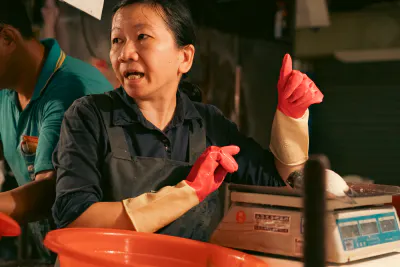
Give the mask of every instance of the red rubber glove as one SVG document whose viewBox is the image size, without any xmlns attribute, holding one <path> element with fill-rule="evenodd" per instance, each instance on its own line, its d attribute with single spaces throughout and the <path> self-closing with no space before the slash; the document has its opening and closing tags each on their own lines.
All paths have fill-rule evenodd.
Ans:
<svg viewBox="0 0 400 267">
<path fill-rule="evenodd" d="M 307 75 L 296 70 L 292 70 L 292 60 L 289 54 L 286 54 L 283 60 L 283 62 L 278 83 L 278 109 L 287 116 L 297 119 L 303 117 L 309 106 L 316 103 L 321 103 L 324 96 L 311 79 Z"/>
<path fill-rule="evenodd" d="M 219 188 L 228 172 L 232 173 L 238 170 L 238 164 L 232 156 L 238 154 L 240 150 L 238 146 L 229 146 L 223 147 L 209 146 L 197 160 L 191 170 L 186 180 L 186 183 L 195 190 L 200 202 L 206 198 L 210 194 Z"/>
<path fill-rule="evenodd" d="M 21 234 L 21 230 L 19 224 L 13 220 L 13 219 L 6 215 L 2 213 L 0 213 L 0 238 L 4 236 L 7 237 L 15 236 L 19 236 Z"/>
</svg>

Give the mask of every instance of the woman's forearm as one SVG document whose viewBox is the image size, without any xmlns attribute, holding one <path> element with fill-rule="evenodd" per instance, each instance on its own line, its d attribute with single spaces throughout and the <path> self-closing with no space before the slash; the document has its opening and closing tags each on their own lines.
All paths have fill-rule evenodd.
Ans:
<svg viewBox="0 0 400 267">
<path fill-rule="evenodd" d="M 99 202 L 92 205 L 82 214 L 74 221 L 66 227 L 72 227 L 79 228 L 77 227 L 100 228 L 111 228 L 116 229 L 135 230 L 132 223 L 125 210 L 122 202 Z"/>
</svg>

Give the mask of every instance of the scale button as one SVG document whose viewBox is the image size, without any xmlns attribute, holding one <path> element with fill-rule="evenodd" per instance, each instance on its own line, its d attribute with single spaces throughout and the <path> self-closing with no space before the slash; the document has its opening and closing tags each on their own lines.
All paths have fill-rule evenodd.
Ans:
<svg viewBox="0 0 400 267">
<path fill-rule="evenodd" d="M 236 215 L 236 221 L 239 223 L 244 223 L 246 220 L 246 215 L 244 211 L 238 211 Z"/>
</svg>

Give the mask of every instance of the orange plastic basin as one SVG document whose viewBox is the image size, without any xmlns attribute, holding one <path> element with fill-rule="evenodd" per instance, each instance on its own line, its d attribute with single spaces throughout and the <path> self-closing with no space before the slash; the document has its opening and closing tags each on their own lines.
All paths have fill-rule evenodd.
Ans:
<svg viewBox="0 0 400 267">
<path fill-rule="evenodd" d="M 21 233 L 21 229 L 18 223 L 8 216 L 3 213 L 0 213 L 0 238 L 4 236 L 4 237 L 19 236 Z"/>
<path fill-rule="evenodd" d="M 156 234 L 141 233 L 130 231 L 109 229 L 75 228 L 68 228 L 49 232 L 44 241 L 45 246 L 59 255 L 60 267 L 117 267 L 121 266 L 144 267 L 238 267 L 267 267 L 266 263 L 253 256 L 234 250 L 207 243 L 200 242 L 176 237 Z"/>
</svg>

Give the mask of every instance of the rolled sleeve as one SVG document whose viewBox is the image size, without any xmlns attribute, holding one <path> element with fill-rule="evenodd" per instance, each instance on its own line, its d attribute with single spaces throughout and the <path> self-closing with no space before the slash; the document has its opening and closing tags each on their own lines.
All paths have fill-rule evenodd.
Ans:
<svg viewBox="0 0 400 267">
<path fill-rule="evenodd" d="M 52 154 L 56 146 L 58 141 L 61 124 L 65 110 L 63 106 L 54 101 L 50 103 L 49 102 L 49 106 L 44 113 L 44 118 L 41 124 L 39 132 L 39 140 L 34 164 L 35 168 L 35 174 L 40 173 L 38 172 L 49 170 L 53 170 L 52 158 Z"/>
<path fill-rule="evenodd" d="M 83 90 L 84 86 L 78 81 L 71 79 L 69 84 L 60 86 L 55 90 L 51 87 L 47 88 L 50 92 L 42 97 L 46 99 L 44 108 L 41 115 L 42 119 L 40 123 L 39 134 L 39 140 L 34 164 L 35 168 L 35 174 L 48 170 L 53 170 L 52 155 L 57 145 L 60 134 L 60 130 L 64 115 L 67 110 L 77 98 L 84 96 Z M 67 86 L 69 86 L 72 84 L 77 88 L 71 92 Z"/>
<path fill-rule="evenodd" d="M 264 149 L 253 139 L 246 136 L 239 132 L 237 125 L 223 116 L 222 112 L 215 108 L 214 108 L 218 120 L 216 125 L 220 126 L 216 129 L 223 129 L 227 137 L 226 145 L 236 145 L 240 147 L 240 152 L 235 158 L 239 167 L 238 171 L 230 176 L 230 182 L 234 183 L 243 184 L 280 187 L 278 186 L 285 186 L 284 182 L 281 178 L 276 168 L 273 154 L 268 149 Z"/>
<path fill-rule="evenodd" d="M 53 216 L 58 228 L 62 228 L 74 221 L 94 203 L 101 201 L 102 195 L 100 184 L 101 175 L 100 170 L 99 154 L 101 150 L 100 138 L 101 134 L 101 121 L 94 108 L 88 102 L 86 97 L 76 101 L 66 112 L 61 128 L 59 143 L 53 155 L 53 163 L 57 173 L 56 192 L 56 199 L 52 209 Z"/>
</svg>

